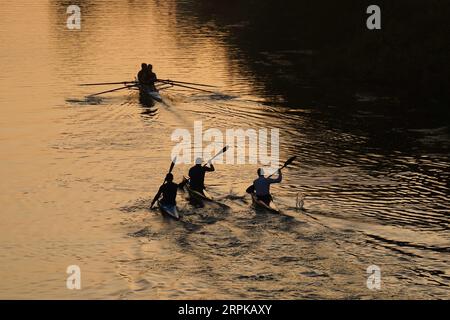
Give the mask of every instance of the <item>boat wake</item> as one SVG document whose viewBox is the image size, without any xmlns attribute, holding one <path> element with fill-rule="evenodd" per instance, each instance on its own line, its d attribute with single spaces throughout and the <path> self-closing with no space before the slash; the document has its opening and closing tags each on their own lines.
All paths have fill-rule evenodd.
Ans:
<svg viewBox="0 0 450 320">
<path fill-rule="evenodd" d="M 81 105 L 99 105 L 103 103 L 105 98 L 97 97 L 98 96 L 92 97 L 87 96 L 82 99 L 76 98 L 67 98 L 65 101 L 70 104 Z"/>
</svg>

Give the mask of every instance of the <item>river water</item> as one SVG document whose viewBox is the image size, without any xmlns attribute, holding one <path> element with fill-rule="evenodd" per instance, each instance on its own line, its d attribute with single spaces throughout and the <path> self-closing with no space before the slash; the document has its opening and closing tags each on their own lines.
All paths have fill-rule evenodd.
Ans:
<svg viewBox="0 0 450 320">
<path fill-rule="evenodd" d="M 23 1 L 3 3 L 0 8 L 0 72 L 1 148 L 0 298 L 125 299 L 251 299 L 359 299 L 382 298 L 446 299 L 450 297 L 449 241 L 449 126 L 419 110 L 413 114 L 392 111 L 395 99 L 354 90 L 353 101 L 329 95 L 326 103 L 291 102 L 285 97 L 267 91 L 267 85 L 246 66 L 249 58 L 227 39 L 232 35 L 210 23 L 199 23 L 188 1 L 83 1 L 81 30 L 66 29 L 66 1 Z M 181 192 L 177 202 L 185 217 L 182 222 L 166 220 L 148 206 L 170 164 L 171 134 L 177 129 L 193 130 L 194 121 L 202 121 L 204 128 L 280 129 L 280 162 L 296 154 L 297 160 L 284 172 L 284 182 L 272 188 L 275 200 L 284 215 L 256 214 L 244 189 L 255 178 L 256 164 L 216 164 L 216 172 L 207 175 L 208 191 L 230 209 L 211 204 L 200 210 L 191 206 Z M 132 80 L 143 61 L 152 63 L 159 77 L 218 85 L 217 94 L 172 88 L 162 92 L 167 105 L 142 106 L 135 91 L 120 91 L 86 101 L 85 96 L 104 87 L 78 87 L 77 83 Z M 252 58 L 252 64 L 271 64 L 289 79 L 289 59 L 275 49 Z M 78 265 L 81 270 L 81 290 L 66 289 L 67 266 Z M 368 290 L 366 269 L 373 264 L 381 269 L 381 290 Z M 177 182 L 186 174 L 190 165 L 180 164 L 173 169 Z M 296 209 L 296 196 L 305 195 L 303 210 Z"/>
</svg>

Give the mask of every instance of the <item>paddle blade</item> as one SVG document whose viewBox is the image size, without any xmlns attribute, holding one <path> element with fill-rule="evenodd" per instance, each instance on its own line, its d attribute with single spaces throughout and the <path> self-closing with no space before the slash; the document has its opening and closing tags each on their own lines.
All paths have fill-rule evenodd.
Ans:
<svg viewBox="0 0 450 320">
<path fill-rule="evenodd" d="M 228 150 L 229 146 L 228 145 L 226 146 L 219 151 L 215 156 L 211 158 L 208 162 L 210 162 L 220 155 Z M 207 164 L 203 165 L 206 166 L 206 165 Z"/>
<path fill-rule="evenodd" d="M 176 163 L 176 158 L 177 160 L 176 156 L 172 161 L 172 162 L 169 169 L 169 173 L 171 173 Z"/>
<path fill-rule="evenodd" d="M 246 193 L 252 194 L 255 190 L 253 183 L 252 185 L 251 185 L 246 189 Z"/>
<path fill-rule="evenodd" d="M 229 146 L 228 145 L 226 146 L 219 151 L 210 161 L 211 161 L 215 158 L 222 154 L 223 153 L 224 153 L 228 150 Z"/>
<path fill-rule="evenodd" d="M 294 156 L 290 158 L 285 162 L 286 163 L 282 166 L 285 167 L 286 167 L 292 163 L 296 158 L 296 156 Z"/>
<path fill-rule="evenodd" d="M 296 158 L 296 156 L 292 156 L 294 157 L 289 158 L 284 164 L 283 166 L 278 169 L 280 170 L 286 167 L 292 163 Z M 276 172 L 273 173 L 269 176 L 269 178 L 273 176 Z"/>
</svg>

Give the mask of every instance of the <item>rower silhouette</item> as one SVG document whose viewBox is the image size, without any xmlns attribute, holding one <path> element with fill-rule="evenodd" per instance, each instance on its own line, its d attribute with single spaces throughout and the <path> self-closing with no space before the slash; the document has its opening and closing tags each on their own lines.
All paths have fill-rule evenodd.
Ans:
<svg viewBox="0 0 450 320">
<path fill-rule="evenodd" d="M 157 82 L 157 76 L 153 71 L 153 66 L 150 64 L 142 63 L 141 66 L 141 70 L 138 72 L 137 77 L 139 83 L 143 86 L 151 90 L 152 91 L 157 91 L 155 85 L 156 80 Z"/>
<path fill-rule="evenodd" d="M 142 63 L 141 66 L 141 70 L 138 72 L 137 77 L 138 80 L 140 84 L 147 85 L 151 84 L 150 83 L 150 79 L 148 71 L 148 67 L 146 63 Z"/>
<path fill-rule="evenodd" d="M 147 75 L 150 82 L 153 86 L 154 88 L 154 85 L 157 80 L 157 76 L 153 71 L 153 66 L 150 64 L 148 64 L 147 67 Z"/>
</svg>

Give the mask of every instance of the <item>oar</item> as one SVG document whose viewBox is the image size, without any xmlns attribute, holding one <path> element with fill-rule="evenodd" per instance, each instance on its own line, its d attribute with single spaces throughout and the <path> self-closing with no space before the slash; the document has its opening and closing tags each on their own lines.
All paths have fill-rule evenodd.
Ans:
<svg viewBox="0 0 450 320">
<path fill-rule="evenodd" d="M 126 85 L 126 86 L 110 90 L 104 91 L 97 93 L 89 95 L 86 97 L 91 97 L 99 95 L 106 93 L 117 91 L 125 89 L 129 89 L 130 88 L 135 87 L 135 85 Z"/>
<path fill-rule="evenodd" d="M 296 156 L 294 156 L 290 158 L 276 171 L 281 170 L 292 163 L 296 158 Z M 254 188 L 253 185 L 250 185 L 246 190 L 247 193 L 252 193 L 254 192 Z M 274 171 L 268 178 L 272 177 L 275 173 Z"/>
<path fill-rule="evenodd" d="M 174 85 L 166 84 L 160 84 L 162 85 L 157 85 L 156 88 L 158 90 L 162 90 L 170 88 L 174 87 L 172 86 Z"/>
<path fill-rule="evenodd" d="M 135 84 L 138 82 L 136 81 L 123 81 L 121 82 L 112 82 L 106 83 L 108 82 L 102 83 L 95 83 L 79 84 L 79 86 L 92 86 L 109 85 L 121 84 L 125 85 L 130 84 L 132 83 Z"/>
<path fill-rule="evenodd" d="M 169 79 L 164 80 L 162 79 L 158 79 L 157 81 L 165 82 L 169 82 L 183 84 L 199 86 L 208 87 L 216 87 L 218 86 L 204 84 L 196 83 L 187 82 L 171 80 Z"/>
<path fill-rule="evenodd" d="M 168 172 L 166 175 L 172 172 L 173 169 L 175 165 L 176 161 L 176 156 L 172 161 Z M 150 208 L 152 208 L 157 199 L 156 196 L 157 198 L 158 193 L 157 193 L 154 198 L 151 204 Z M 165 176 L 163 184 L 166 182 L 166 178 Z"/>
<path fill-rule="evenodd" d="M 209 93 L 216 94 L 216 92 L 211 91 L 197 88 L 180 84 L 168 81 L 162 80 L 158 80 L 161 82 L 166 84 L 170 84 L 174 86 L 177 86 L 194 90 L 205 92 Z"/>
<path fill-rule="evenodd" d="M 223 148 L 214 156 L 202 167 L 204 167 L 210 162 L 220 155 L 227 151 L 229 148 L 229 146 L 228 145 Z M 179 188 L 182 189 L 188 181 L 188 180 L 184 179 L 179 185 Z"/>
</svg>

